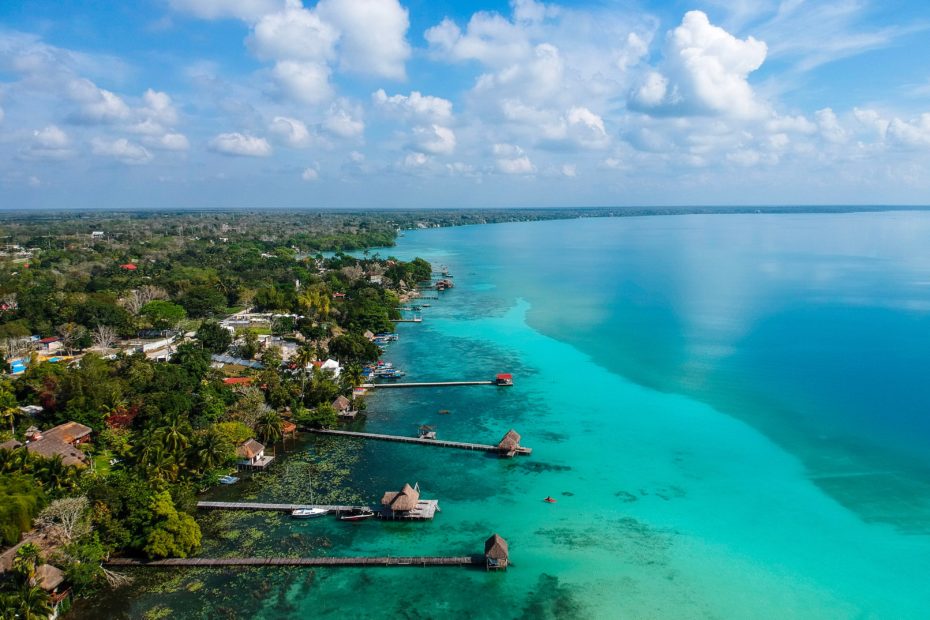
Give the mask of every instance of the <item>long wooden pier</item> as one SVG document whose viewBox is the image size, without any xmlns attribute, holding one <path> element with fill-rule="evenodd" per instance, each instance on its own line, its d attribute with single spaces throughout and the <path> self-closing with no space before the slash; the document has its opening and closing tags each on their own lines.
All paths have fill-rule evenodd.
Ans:
<svg viewBox="0 0 930 620">
<path fill-rule="evenodd" d="M 348 512 L 357 509 L 371 509 L 367 506 L 329 505 L 303 504 L 266 503 L 252 502 L 228 502 L 198 501 L 197 507 L 203 509 L 232 510 L 273 511 L 289 512 L 296 510 L 322 509 L 330 513 Z"/>
<path fill-rule="evenodd" d="M 267 566 L 317 567 L 415 566 L 419 567 L 436 566 L 483 566 L 486 560 L 481 556 L 413 556 L 399 557 L 387 556 L 385 557 L 308 557 L 286 558 L 256 557 L 224 558 L 172 558 L 152 561 L 130 558 L 112 558 L 104 564 L 113 567 L 175 567 L 182 566 L 205 567 L 244 567 Z"/>
<path fill-rule="evenodd" d="M 396 319 L 391 322 L 398 323 L 420 323 L 422 322 L 422 318 L 414 318 L 410 319 Z"/>
<path fill-rule="evenodd" d="M 322 429 L 310 429 L 310 432 L 325 435 L 332 435 L 404 443 L 477 451 L 494 452 L 498 453 L 502 451 L 498 445 L 492 445 L 421 438 L 349 431 Z M 521 447 L 515 449 L 516 454 L 527 455 L 532 454 L 532 448 Z"/>
<path fill-rule="evenodd" d="M 495 385 L 496 381 L 489 381 L 457 381 L 435 382 L 418 382 L 396 383 L 367 383 L 360 386 L 360 387 L 372 389 L 377 388 L 411 388 L 434 387 L 464 386 L 485 385 Z"/>
</svg>

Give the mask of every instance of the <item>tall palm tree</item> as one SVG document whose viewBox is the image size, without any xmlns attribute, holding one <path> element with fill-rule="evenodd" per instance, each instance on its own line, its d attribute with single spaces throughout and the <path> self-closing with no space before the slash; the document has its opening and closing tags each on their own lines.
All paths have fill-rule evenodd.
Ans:
<svg viewBox="0 0 930 620">
<path fill-rule="evenodd" d="M 12 562 L 12 567 L 15 573 L 21 576 L 27 584 L 32 582 L 35 577 L 36 570 L 41 561 L 41 549 L 34 543 L 25 543 L 17 551 Z"/>
<path fill-rule="evenodd" d="M 189 439 L 187 435 L 188 428 L 178 415 L 169 419 L 165 425 L 160 427 L 155 433 L 166 450 L 174 454 L 180 454 L 189 444 Z"/>
<path fill-rule="evenodd" d="M 282 429 L 282 421 L 278 413 L 272 410 L 265 412 L 259 417 L 254 429 L 256 433 L 264 444 L 273 443 L 281 440 L 283 436 Z"/>
<path fill-rule="evenodd" d="M 62 455 L 57 454 L 50 457 L 41 459 L 36 465 L 35 473 L 49 489 L 56 490 L 61 490 L 70 488 L 74 485 L 76 477 L 76 469 L 74 466 L 64 465 Z"/>
<path fill-rule="evenodd" d="M 293 358 L 296 365 L 298 366 L 301 379 L 301 392 L 303 392 L 307 376 L 307 368 L 315 359 L 313 348 L 308 344 L 303 344 L 297 349 Z"/>
<path fill-rule="evenodd" d="M 345 382 L 346 387 L 350 389 L 354 388 L 362 384 L 363 381 L 362 366 L 354 362 L 347 365 L 342 371 L 340 376 Z"/>
<path fill-rule="evenodd" d="M 224 438 L 216 429 L 212 427 L 199 437 L 196 453 L 197 459 L 201 467 L 205 470 L 214 468 L 222 464 L 227 456 L 226 446 L 224 444 Z"/>
</svg>

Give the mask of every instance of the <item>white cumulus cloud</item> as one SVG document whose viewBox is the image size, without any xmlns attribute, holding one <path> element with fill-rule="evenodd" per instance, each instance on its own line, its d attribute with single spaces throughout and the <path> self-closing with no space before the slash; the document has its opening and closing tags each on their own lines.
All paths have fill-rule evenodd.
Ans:
<svg viewBox="0 0 930 620">
<path fill-rule="evenodd" d="M 332 89 L 329 83 L 330 70 L 325 64 L 316 62 L 302 62 L 290 60 L 284 60 L 278 62 L 273 69 L 272 73 L 281 91 L 288 97 L 300 102 L 311 104 L 317 104 L 332 98 Z"/>
<path fill-rule="evenodd" d="M 319 179 L 319 173 L 317 169 L 313 167 L 308 167 L 302 172 L 301 176 L 302 180 L 310 182 L 311 181 L 315 181 Z"/>
<path fill-rule="evenodd" d="M 340 67 L 355 72 L 395 79 L 403 79 L 406 75 L 405 64 L 411 53 L 409 44 L 406 39 L 406 32 L 409 27 L 408 11 L 396 0 L 321 0 L 315 9 L 322 18 L 337 27 L 341 34 L 339 45 Z"/>
<path fill-rule="evenodd" d="M 112 141 L 101 138 L 94 138 L 91 142 L 92 154 L 114 158 L 124 163 L 131 164 L 143 164 L 149 162 L 152 158 L 151 153 L 144 147 L 138 144 L 131 142 L 123 137 Z"/>
<path fill-rule="evenodd" d="M 381 108 L 405 117 L 415 117 L 437 122 L 448 122 L 452 117 L 453 102 L 443 98 L 422 94 L 418 91 L 413 91 L 408 95 L 399 94 L 388 96 L 382 88 L 371 95 L 374 103 Z"/>
<path fill-rule="evenodd" d="M 70 81 L 68 92 L 71 99 L 80 104 L 75 118 L 81 122 L 94 123 L 111 123 L 123 120 L 130 116 L 130 109 L 120 97 L 112 92 L 98 87 L 92 82 L 84 77 Z"/>
<path fill-rule="evenodd" d="M 347 106 L 333 105 L 329 111 L 322 125 L 325 130 L 330 133 L 343 138 L 353 138 L 361 135 L 364 131 L 365 126 L 363 121 L 354 117 L 352 112 L 346 109 Z"/>
<path fill-rule="evenodd" d="M 189 150 L 190 146 L 189 142 L 186 136 L 180 133 L 169 132 L 159 136 L 145 136 L 142 140 L 148 147 L 169 151 L 184 151 Z"/>
<path fill-rule="evenodd" d="M 306 9 L 297 3 L 288 5 L 283 11 L 264 15 L 255 25 L 253 31 L 248 40 L 249 47 L 256 56 L 264 60 L 284 59 L 318 61 L 325 61 L 334 55 L 334 47 L 341 34 L 335 27 L 321 19 L 317 12 Z"/>
<path fill-rule="evenodd" d="M 308 146 L 312 140 L 310 132 L 304 123 L 297 119 L 281 116 L 276 116 L 270 124 L 269 129 L 272 133 L 280 138 L 283 142 L 289 146 L 298 148 Z"/>
<path fill-rule="evenodd" d="M 452 154 L 456 146 L 456 136 L 452 129 L 434 124 L 427 126 L 419 126 L 414 128 L 413 133 L 415 143 L 418 149 L 434 154 L 445 155 Z"/>
<path fill-rule="evenodd" d="M 700 11 L 689 11 L 684 17 L 681 24 L 669 33 L 661 70 L 648 73 L 633 98 L 633 103 L 643 110 L 655 109 L 663 112 L 683 115 L 700 114 L 719 114 L 742 118 L 756 118 L 768 114 L 767 106 L 759 101 L 747 77 L 762 65 L 767 55 L 767 45 L 751 36 L 741 40 L 718 26 L 711 24 L 706 14 Z"/>
<path fill-rule="evenodd" d="M 225 155 L 260 157 L 266 157 L 272 154 L 272 149 L 269 143 L 265 139 L 237 132 L 218 134 L 208 145 L 214 151 Z"/>
</svg>

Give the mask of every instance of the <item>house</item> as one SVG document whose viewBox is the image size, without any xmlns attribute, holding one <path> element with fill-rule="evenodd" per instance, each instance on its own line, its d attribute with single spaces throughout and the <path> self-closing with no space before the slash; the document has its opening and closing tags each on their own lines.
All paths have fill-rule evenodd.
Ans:
<svg viewBox="0 0 930 620">
<path fill-rule="evenodd" d="M 515 430 L 511 429 L 505 435 L 499 443 L 497 447 L 500 452 L 501 456 L 513 457 L 521 446 L 519 444 L 521 437 Z"/>
<path fill-rule="evenodd" d="M 223 379 L 223 383 L 226 385 L 235 386 L 247 386 L 254 382 L 254 377 L 228 377 Z"/>
<path fill-rule="evenodd" d="M 401 491 L 397 492 L 385 492 L 381 501 L 384 513 L 390 513 L 391 517 L 396 517 L 400 513 L 408 513 L 416 508 L 418 504 L 420 496 L 418 484 L 415 489 L 406 482 Z"/>
<path fill-rule="evenodd" d="M 509 563 L 509 546 L 506 540 L 495 533 L 485 542 L 485 550 L 486 570 L 505 570 Z"/>
<path fill-rule="evenodd" d="M 351 409 L 352 402 L 345 396 L 340 394 L 333 402 L 332 406 L 335 410 L 338 416 L 344 418 L 353 418 L 357 415 L 357 411 Z"/>
<path fill-rule="evenodd" d="M 39 405 L 27 405 L 25 406 L 20 406 L 19 409 L 22 414 L 27 416 L 34 417 L 43 412 L 44 408 Z"/>
<path fill-rule="evenodd" d="M 91 236 L 92 239 L 102 239 L 105 235 L 104 231 L 92 231 Z"/>
<path fill-rule="evenodd" d="M 345 293 L 339 292 L 334 292 L 333 294 L 333 298 L 339 300 L 345 299 L 346 296 Z"/>
<path fill-rule="evenodd" d="M 379 285 L 383 284 L 383 276 L 381 275 L 371 275 L 369 278 L 370 283 Z"/>
<path fill-rule="evenodd" d="M 274 456 L 267 456 L 264 454 L 265 446 L 253 438 L 240 445 L 237 449 L 237 455 L 240 459 L 237 465 L 241 468 L 252 469 L 263 469 L 273 461 Z"/>
<path fill-rule="evenodd" d="M 63 346 L 60 338 L 56 337 L 46 337 L 38 340 L 38 350 L 45 353 L 52 353 L 63 348 Z"/>
<path fill-rule="evenodd" d="M 11 451 L 16 449 L 22 446 L 22 443 L 14 439 L 11 439 L 5 442 L 0 443 L 0 450 L 6 450 Z"/>
<path fill-rule="evenodd" d="M 121 269 L 129 271 L 135 271 L 138 269 L 137 265 L 136 265 L 132 263 L 121 264 L 120 267 Z"/>
<path fill-rule="evenodd" d="M 26 443 L 27 450 L 32 454 L 45 458 L 53 458 L 60 455 L 63 465 L 80 467 L 87 466 L 88 458 L 77 446 L 89 441 L 92 429 L 82 424 L 74 422 L 68 422 L 43 432 L 32 432 L 31 440 Z"/>
<path fill-rule="evenodd" d="M 367 340 L 372 341 L 375 339 L 375 334 L 369 330 L 366 330 L 363 335 Z"/>
<path fill-rule="evenodd" d="M 339 377 L 342 369 L 338 361 L 332 359 L 328 359 L 320 365 L 321 370 L 330 370 L 335 378 Z"/>
<path fill-rule="evenodd" d="M 44 564 L 36 568 L 35 575 L 33 579 L 33 583 L 49 594 L 50 602 L 53 608 L 53 612 L 50 618 L 57 617 L 59 609 L 59 604 L 71 594 L 71 587 L 63 587 L 66 580 L 65 574 L 61 569 L 49 564 Z"/>
<path fill-rule="evenodd" d="M 513 379 L 512 374 L 508 373 L 501 373 L 496 375 L 496 385 L 501 386 L 513 386 Z"/>
</svg>

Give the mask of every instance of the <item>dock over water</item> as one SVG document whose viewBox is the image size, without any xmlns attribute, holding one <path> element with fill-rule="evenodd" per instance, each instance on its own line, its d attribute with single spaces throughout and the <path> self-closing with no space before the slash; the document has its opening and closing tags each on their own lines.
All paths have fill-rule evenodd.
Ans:
<svg viewBox="0 0 930 620">
<path fill-rule="evenodd" d="M 227 558 L 173 558 L 151 561 L 129 558 L 114 558 L 104 563 L 111 567 L 173 567 L 182 566 L 205 567 L 244 567 L 267 566 L 316 567 L 419 566 L 482 566 L 485 562 L 484 556 L 418 556 L 398 557 L 388 556 L 386 557 L 309 557 L 287 558 L 253 557 Z"/>
<path fill-rule="evenodd" d="M 329 513 L 334 513 L 347 512 L 359 509 L 369 509 L 369 506 L 331 505 L 303 504 L 271 503 L 247 502 L 227 502 L 199 501 L 196 508 L 205 509 L 232 510 L 271 511 L 290 512 L 294 510 L 299 510 L 322 509 Z"/>
<path fill-rule="evenodd" d="M 489 381 L 457 381 L 435 382 L 419 382 L 397 383 L 367 383 L 360 386 L 367 389 L 386 388 L 415 388 L 438 387 L 463 386 L 484 385 L 496 385 L 496 381 Z"/>
<path fill-rule="evenodd" d="M 358 432 L 337 430 L 319 429 L 313 429 L 309 431 L 316 434 L 341 436 L 404 443 L 468 450 L 501 453 L 503 449 L 498 445 L 493 445 L 422 438 Z M 532 449 L 520 446 L 515 449 L 515 454 L 528 455 L 532 453 Z"/>
</svg>

